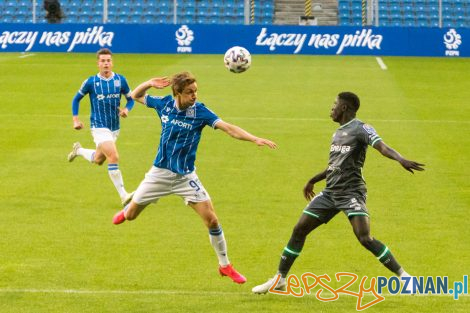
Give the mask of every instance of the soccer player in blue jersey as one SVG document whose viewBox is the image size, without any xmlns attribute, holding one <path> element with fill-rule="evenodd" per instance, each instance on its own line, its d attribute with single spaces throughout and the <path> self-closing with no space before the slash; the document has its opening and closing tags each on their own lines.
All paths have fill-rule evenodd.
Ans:
<svg viewBox="0 0 470 313">
<path fill-rule="evenodd" d="M 77 156 L 81 156 L 92 164 L 102 165 L 106 159 L 108 162 L 108 174 L 120 196 L 123 205 L 127 204 L 132 197 L 132 193 L 127 193 L 125 189 L 121 172 L 119 169 L 119 156 L 115 142 L 118 138 L 120 127 L 120 117 L 125 118 L 134 105 L 134 101 L 131 96 L 131 91 L 124 76 L 113 72 L 112 52 L 105 47 L 97 52 L 97 61 L 99 73 L 86 79 L 82 84 L 79 90 L 72 101 L 73 125 L 74 129 L 79 130 L 85 127 L 78 117 L 79 110 L 79 104 L 82 98 L 88 93 L 91 105 L 90 125 L 92 134 L 97 149 L 84 149 L 79 142 L 74 143 L 72 152 L 69 153 L 68 159 L 71 163 Z M 127 103 L 124 108 L 119 107 L 122 93 L 126 97 Z"/>
<path fill-rule="evenodd" d="M 113 224 L 119 224 L 127 220 L 134 220 L 146 206 L 164 196 L 172 194 L 181 196 L 187 205 L 191 207 L 200 215 L 209 231 L 210 241 L 218 257 L 220 274 L 231 278 L 236 283 L 244 283 L 247 279 L 235 270 L 228 259 L 225 237 L 213 207 L 210 196 L 200 181 L 195 171 L 194 163 L 202 129 L 206 126 L 221 130 L 234 138 L 252 142 L 259 146 L 277 147 L 275 143 L 269 140 L 257 137 L 238 127 L 222 120 L 202 103 L 196 101 L 198 90 L 196 80 L 193 75 L 187 72 L 175 74 L 170 82 L 167 78 L 155 78 L 141 84 L 132 92 L 132 97 L 137 101 L 156 111 L 159 117 L 162 126 L 160 142 L 156 158 L 153 165 L 137 189 L 131 202 L 120 212 L 113 217 Z M 169 85 L 171 82 L 173 95 L 163 97 L 147 95 L 146 91 L 152 87 L 160 89 Z"/>
<path fill-rule="evenodd" d="M 366 185 L 362 175 L 362 170 L 368 146 L 372 146 L 384 156 L 400 163 L 403 168 L 411 173 L 424 170 L 423 164 L 405 159 L 396 151 L 386 144 L 372 127 L 356 118 L 360 103 L 358 96 L 350 92 L 342 92 L 337 97 L 330 115 L 333 121 L 339 123 L 340 126 L 334 134 L 330 148 L 328 167 L 310 179 L 304 188 L 303 192 L 306 199 L 311 201 L 304 210 L 292 233 L 291 237 L 281 256 L 277 274 L 265 283 L 252 288 L 253 293 L 262 294 L 267 292 L 275 284 L 274 289 L 284 290 L 286 286 L 286 277 L 295 260 L 300 254 L 308 234 L 321 225 L 331 220 L 337 213 L 342 212 L 347 216 L 352 226 L 354 233 L 361 244 L 368 250 L 387 268 L 400 277 L 410 277 L 398 263 L 387 246 L 378 240 L 371 236 L 369 216 L 366 206 Z M 326 179 L 326 188 L 316 196 L 313 190 L 315 184 Z M 408 285 L 407 291 L 411 291 L 411 285 Z"/>
</svg>

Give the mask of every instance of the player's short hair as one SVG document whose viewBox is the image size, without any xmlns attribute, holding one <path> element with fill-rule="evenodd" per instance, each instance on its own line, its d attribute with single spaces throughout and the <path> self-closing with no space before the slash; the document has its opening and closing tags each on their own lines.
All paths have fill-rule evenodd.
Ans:
<svg viewBox="0 0 470 313">
<path fill-rule="evenodd" d="M 195 79 L 194 75 L 189 72 L 181 72 L 174 75 L 171 80 L 173 96 L 177 96 L 175 94 L 182 93 L 185 88 L 189 85 L 195 82 L 196 82 L 196 77 Z"/>
<path fill-rule="evenodd" d="M 347 106 L 349 110 L 350 108 L 353 112 L 357 112 L 360 106 L 360 101 L 359 97 L 355 94 L 351 92 L 342 92 L 338 94 L 338 98 L 343 101 Z"/>
<path fill-rule="evenodd" d="M 98 60 L 100 55 L 111 55 L 112 57 L 112 53 L 110 49 L 106 48 L 101 48 L 103 49 L 98 50 L 96 54 Z"/>
</svg>

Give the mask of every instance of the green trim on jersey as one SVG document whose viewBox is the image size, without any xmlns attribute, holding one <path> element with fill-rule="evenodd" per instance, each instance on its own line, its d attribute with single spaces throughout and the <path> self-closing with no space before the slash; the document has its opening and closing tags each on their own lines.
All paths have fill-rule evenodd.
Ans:
<svg viewBox="0 0 470 313">
<path fill-rule="evenodd" d="M 300 254 L 300 252 L 297 252 L 290 249 L 286 247 L 284 248 L 284 252 L 288 252 L 287 253 L 292 255 L 295 256 L 299 256 Z"/>
<path fill-rule="evenodd" d="M 371 144 L 372 148 L 375 144 L 376 143 L 380 141 L 381 141 L 383 140 L 379 137 L 375 139 L 374 139 Z"/>
</svg>

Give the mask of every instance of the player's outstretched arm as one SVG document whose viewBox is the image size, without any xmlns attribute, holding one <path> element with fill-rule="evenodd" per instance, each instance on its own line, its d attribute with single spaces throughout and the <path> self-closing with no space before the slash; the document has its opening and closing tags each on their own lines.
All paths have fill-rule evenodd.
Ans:
<svg viewBox="0 0 470 313">
<path fill-rule="evenodd" d="M 424 167 L 424 164 L 409 160 L 406 159 L 401 156 L 397 151 L 390 147 L 382 141 L 381 141 L 374 145 L 374 148 L 380 152 L 383 155 L 391 159 L 398 161 L 402 166 L 404 168 L 408 171 L 414 174 L 413 170 L 419 171 L 423 171 L 424 170 L 423 165 Z"/>
<path fill-rule="evenodd" d="M 215 128 L 220 129 L 232 137 L 241 140 L 253 142 L 259 146 L 263 146 L 265 145 L 273 149 L 277 147 L 276 143 L 267 139 L 257 137 L 253 135 L 241 128 L 237 126 L 220 120 L 220 121 L 216 123 Z"/>
<path fill-rule="evenodd" d="M 325 170 L 319 173 L 310 179 L 304 187 L 303 190 L 304 197 L 309 201 L 315 196 L 314 187 L 315 184 L 320 181 L 326 179 L 327 168 Z"/>
<path fill-rule="evenodd" d="M 131 96 L 134 100 L 143 104 L 145 103 L 145 99 L 146 91 L 151 88 L 162 89 L 170 85 L 171 83 L 170 79 L 167 77 L 156 77 L 158 78 L 153 78 L 147 81 L 142 83 L 138 86 L 132 91 Z"/>
</svg>

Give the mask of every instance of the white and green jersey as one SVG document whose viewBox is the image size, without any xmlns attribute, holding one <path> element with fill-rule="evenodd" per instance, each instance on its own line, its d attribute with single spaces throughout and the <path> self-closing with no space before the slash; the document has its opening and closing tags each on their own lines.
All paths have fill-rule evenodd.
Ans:
<svg viewBox="0 0 470 313">
<path fill-rule="evenodd" d="M 339 127 L 333 135 L 333 139 L 330 148 L 328 167 L 326 177 L 326 186 L 325 191 L 337 192 L 352 191 L 366 192 L 366 187 L 365 182 L 362 176 L 362 169 L 365 161 L 366 153 L 368 146 L 373 146 L 377 143 L 382 140 L 376 132 L 373 127 L 355 118 L 349 122 Z"/>
</svg>

